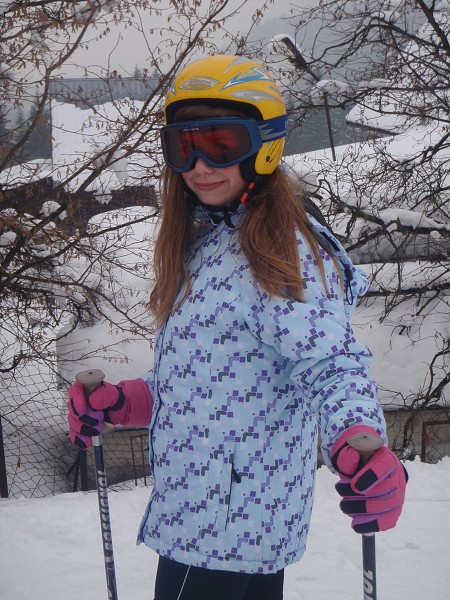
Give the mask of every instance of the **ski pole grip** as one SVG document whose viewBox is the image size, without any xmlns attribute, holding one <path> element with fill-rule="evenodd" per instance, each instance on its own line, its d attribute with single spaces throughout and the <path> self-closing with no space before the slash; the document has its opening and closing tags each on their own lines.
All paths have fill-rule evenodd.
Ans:
<svg viewBox="0 0 450 600">
<path fill-rule="evenodd" d="M 76 381 L 83 384 L 85 392 L 87 398 L 100 386 L 106 375 L 99 369 L 91 369 L 77 373 L 75 377 Z"/>
<path fill-rule="evenodd" d="M 383 439 L 377 435 L 368 433 L 360 433 L 352 436 L 348 438 L 347 443 L 352 447 L 357 450 L 364 459 L 366 463 L 377 449 L 384 445 Z"/>
<path fill-rule="evenodd" d="M 99 369 L 91 369 L 77 373 L 75 376 L 76 381 L 83 384 L 86 397 L 89 401 L 89 396 L 100 386 L 106 375 Z M 108 423 L 104 423 L 104 433 L 109 433 L 115 429 L 114 425 Z M 95 446 L 102 443 L 101 435 L 93 436 L 93 445 Z"/>
</svg>

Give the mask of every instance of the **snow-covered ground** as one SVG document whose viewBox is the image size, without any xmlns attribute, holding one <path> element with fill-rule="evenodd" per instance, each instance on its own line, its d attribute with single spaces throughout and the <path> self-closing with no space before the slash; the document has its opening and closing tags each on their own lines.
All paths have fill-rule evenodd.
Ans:
<svg viewBox="0 0 450 600">
<path fill-rule="evenodd" d="M 0 559 L 1 571 L 0 600 L 106 600 L 107 596 L 96 492 L 82 492 L 38 499 L 0 500 Z M 406 463 L 410 477 L 404 511 L 396 528 L 376 535 L 378 600 L 449 600 L 450 588 L 450 458 L 446 457 L 439 464 L 429 465 L 416 461 Z M 360 537 L 351 530 L 349 519 L 338 508 L 338 496 L 334 489 L 336 477 L 323 466 L 318 472 L 315 503 L 307 551 L 302 560 L 286 569 L 285 600 L 363 600 Z M 119 600 L 151 600 L 157 563 L 157 554 L 143 546 L 135 547 L 136 532 L 150 492 L 149 488 L 139 487 L 128 491 L 110 492 L 109 496 Z"/>
</svg>

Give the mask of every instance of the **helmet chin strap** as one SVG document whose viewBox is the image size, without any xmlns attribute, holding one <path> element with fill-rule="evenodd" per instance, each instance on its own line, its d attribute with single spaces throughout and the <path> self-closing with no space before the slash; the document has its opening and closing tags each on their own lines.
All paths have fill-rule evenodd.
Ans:
<svg viewBox="0 0 450 600">
<path fill-rule="evenodd" d="M 245 206 L 249 206 L 248 205 L 252 197 L 260 188 L 264 180 L 264 176 L 260 175 L 255 175 L 254 179 L 249 183 L 247 189 L 242 195 L 239 202 Z"/>
<path fill-rule="evenodd" d="M 227 226 L 231 228 L 235 228 L 233 223 L 231 217 L 237 210 L 240 204 L 240 200 L 237 199 L 225 205 L 217 206 L 205 204 L 195 197 L 196 201 L 208 214 L 212 222 L 216 225 L 220 224 L 223 221 Z"/>
<path fill-rule="evenodd" d="M 253 181 L 249 183 L 247 189 L 242 195 L 226 205 L 217 206 L 205 204 L 196 197 L 196 202 L 208 213 L 212 221 L 217 225 L 223 221 L 229 228 L 235 228 L 231 216 L 236 213 L 240 205 L 248 206 L 252 196 L 260 187 L 264 177 L 260 175 L 256 175 Z"/>
<path fill-rule="evenodd" d="M 195 196 L 195 200 L 209 215 L 211 219 L 216 225 L 223 221 L 228 227 L 235 228 L 231 218 L 231 217 L 238 209 L 240 205 L 248 206 L 252 197 L 261 186 L 264 176 L 256 175 L 253 181 L 249 183 L 247 188 L 242 195 L 231 202 L 225 205 L 216 206 L 207 204 L 202 202 Z"/>
</svg>

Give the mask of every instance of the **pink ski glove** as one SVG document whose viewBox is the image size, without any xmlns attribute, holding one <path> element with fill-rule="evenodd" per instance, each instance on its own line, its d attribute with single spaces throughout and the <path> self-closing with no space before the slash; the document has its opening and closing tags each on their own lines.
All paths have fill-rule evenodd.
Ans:
<svg viewBox="0 0 450 600">
<path fill-rule="evenodd" d="M 69 437 L 73 444 L 82 449 L 87 449 L 92 445 L 92 437 L 102 434 L 104 421 L 109 422 L 115 425 L 120 424 L 133 427 L 146 426 L 150 423 L 152 411 L 152 398 L 148 387 L 142 379 L 123 380 L 116 386 L 105 381 L 90 395 L 88 401 L 85 395 L 84 386 L 78 382 L 73 383 L 69 389 L 68 413 Z"/>
<path fill-rule="evenodd" d="M 350 437 L 358 433 L 369 433 L 373 435 L 378 435 L 371 427 L 363 426 L 354 426 L 343 433 L 333 447 L 331 461 L 333 466 L 339 474 L 340 480 L 335 487 L 342 499 L 340 503 L 341 510 L 352 518 L 352 527 L 358 533 L 366 533 L 387 530 L 395 526 L 400 515 L 404 501 L 405 491 L 408 476 L 406 470 L 391 450 L 385 446 L 379 447 L 366 463 L 357 450 L 351 447 L 347 442 Z"/>
</svg>

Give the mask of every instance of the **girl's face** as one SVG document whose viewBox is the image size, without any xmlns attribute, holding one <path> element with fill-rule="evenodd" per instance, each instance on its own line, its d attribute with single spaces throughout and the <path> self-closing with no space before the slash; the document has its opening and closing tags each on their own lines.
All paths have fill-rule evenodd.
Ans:
<svg viewBox="0 0 450 600">
<path fill-rule="evenodd" d="M 187 187 L 195 194 L 202 203 L 212 206 L 224 206 L 230 203 L 242 195 L 247 188 L 248 184 L 241 176 L 239 163 L 228 167 L 220 168 L 211 167 L 200 158 L 196 158 L 194 168 L 181 174 Z"/>
</svg>

